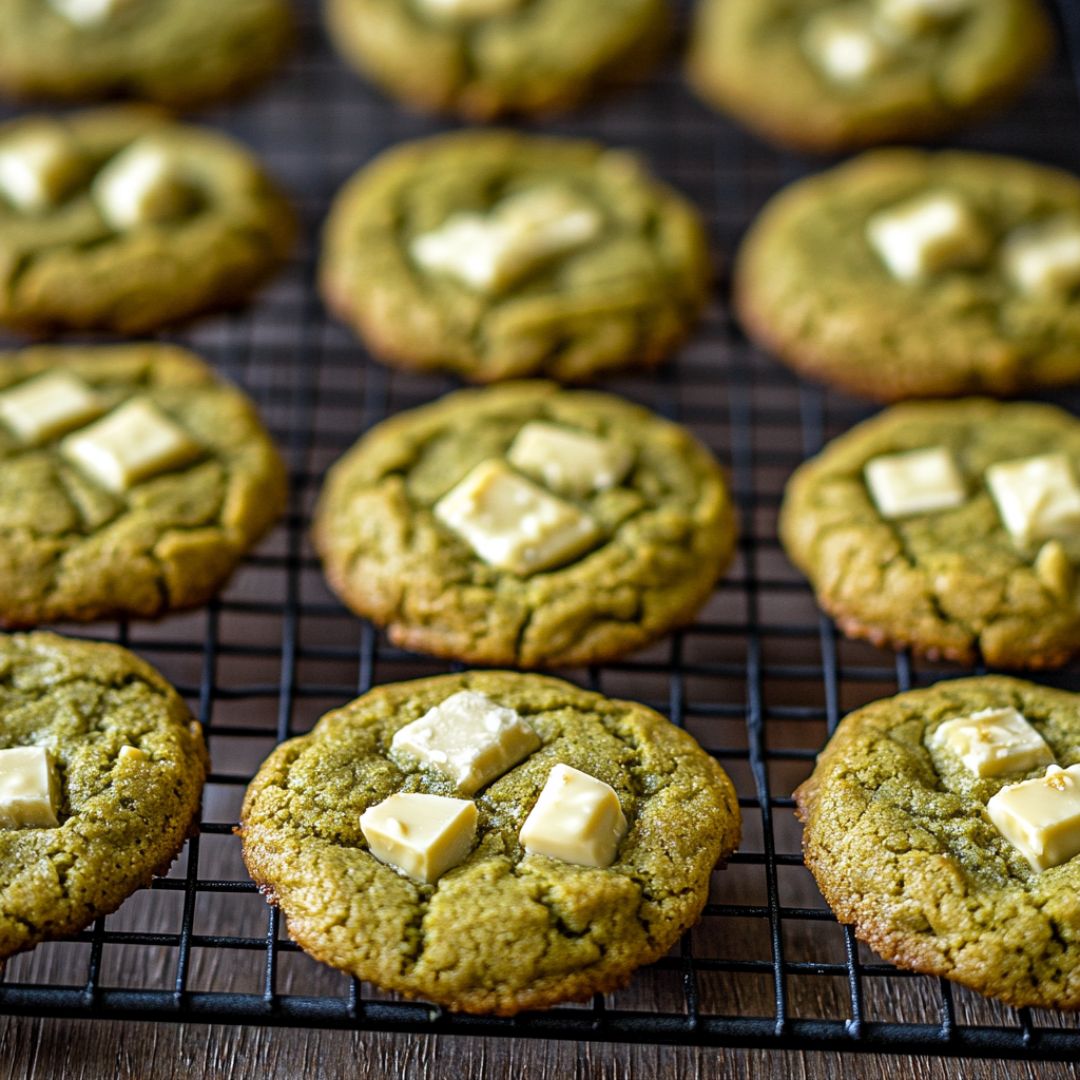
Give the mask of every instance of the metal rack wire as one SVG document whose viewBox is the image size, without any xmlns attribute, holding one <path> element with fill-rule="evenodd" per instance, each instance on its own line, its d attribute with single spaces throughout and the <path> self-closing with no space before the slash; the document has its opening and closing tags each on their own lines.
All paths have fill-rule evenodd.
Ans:
<svg viewBox="0 0 1080 1080">
<path fill-rule="evenodd" d="M 340 606 L 324 587 L 306 532 L 323 470 L 365 429 L 390 413 L 430 400 L 453 386 L 449 379 L 392 372 L 369 362 L 350 334 L 327 320 L 313 289 L 317 228 L 333 193 L 346 176 L 387 144 L 436 130 L 440 125 L 399 110 L 367 88 L 334 59 L 321 34 L 314 0 L 305 0 L 298 53 L 286 73 L 253 101 L 208 116 L 252 144 L 291 191 L 306 223 L 305 242 L 287 273 L 249 312 L 201 323 L 180 337 L 253 393 L 290 461 L 293 493 L 286 518 L 209 608 L 156 623 L 68 629 L 120 641 L 149 659 L 178 685 L 207 729 L 214 763 L 200 828 L 171 872 L 70 942 L 49 943 L 8 963 L 0 985 L 0 1013 L 311 1026 L 433 1033 L 1068 1059 L 1080 1056 L 1080 1023 L 1064 1014 L 1006 1009 L 941 980 L 905 974 L 876 959 L 831 917 L 802 864 L 790 795 L 843 712 L 875 698 L 959 672 L 840 640 L 778 548 L 774 522 L 784 480 L 798 462 L 870 411 L 866 405 L 800 382 L 747 344 L 719 301 L 676 363 L 657 375 L 611 379 L 607 386 L 690 425 L 729 467 L 743 524 L 738 560 L 694 626 L 621 663 L 565 673 L 590 688 L 647 702 L 693 733 L 729 770 L 740 793 L 746 831 L 742 850 L 717 875 L 703 920 L 666 959 L 639 973 L 628 990 L 576 1006 L 508 1019 L 463 1016 L 385 996 L 306 957 L 288 940 L 281 916 L 264 905 L 243 870 L 233 831 L 244 787 L 273 743 L 309 728 L 321 713 L 380 683 L 446 669 L 442 663 L 402 652 Z M 546 128 L 635 147 L 705 212 L 721 264 L 761 204 L 785 182 L 817 166 L 763 146 L 689 98 L 673 64 L 646 85 Z M 1064 58 L 1010 114 L 957 140 L 963 144 L 1015 153 L 1080 169 L 1080 107 Z M 1061 0 L 1062 30 L 1069 32 L 1080 75 L 1080 13 Z M 1046 679 L 1080 690 L 1076 669 Z M 1077 409 L 1080 395 L 1057 395 Z"/>
</svg>

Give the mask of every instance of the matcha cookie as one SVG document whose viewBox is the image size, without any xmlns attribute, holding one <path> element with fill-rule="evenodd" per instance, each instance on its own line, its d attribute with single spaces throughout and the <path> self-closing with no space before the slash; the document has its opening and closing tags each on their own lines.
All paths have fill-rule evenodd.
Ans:
<svg viewBox="0 0 1080 1080">
<path fill-rule="evenodd" d="M 231 307 L 244 301 L 282 263 L 292 244 L 292 211 L 247 151 L 215 131 L 171 123 L 147 109 L 116 108 L 75 114 L 63 119 L 27 117 L 0 126 L 0 324 L 38 334 L 58 330 L 107 330 L 125 334 L 145 332 L 199 313 Z"/>
<path fill-rule="evenodd" d="M 1080 650 L 1080 421 L 1052 406 L 971 400 L 897 405 L 830 443 L 821 454 L 798 469 L 787 486 L 780 516 L 780 537 L 791 560 L 809 577 L 820 603 L 848 635 L 970 664 L 980 657 L 994 667 L 1058 666 Z"/>
<path fill-rule="evenodd" d="M 832 152 L 896 140 L 917 139 L 946 132 L 1015 96 L 1041 64 L 1049 50 L 1049 24 L 1038 0 L 700 0 L 687 68 L 692 87 L 704 98 L 775 143 L 816 152 Z"/>
<path fill-rule="evenodd" d="M 208 761 L 200 728 L 175 690 L 150 666 L 123 648 L 36 633 L 0 637 L 0 957 L 26 950 L 42 941 L 71 935 L 116 908 L 134 891 L 149 884 L 155 873 L 164 873 L 194 826 Z"/>
<path fill-rule="evenodd" d="M 582 4 L 577 0 L 326 0 L 326 12 L 331 35 L 346 60 L 396 97 L 421 108 L 459 114 L 473 120 L 487 120 L 504 113 L 547 114 L 575 107 L 598 89 L 637 80 L 651 68 L 669 39 L 669 14 L 665 0 L 609 0 L 602 4 Z"/>
<path fill-rule="evenodd" d="M 883 150 L 795 184 L 771 201 L 749 232 L 737 261 L 735 304 L 747 333 L 798 371 L 859 394 L 882 400 L 981 392 L 1007 396 L 1024 389 L 1053 386 L 1080 379 L 1080 179 L 1060 171 L 1014 159 L 954 151 Z"/>
<path fill-rule="evenodd" d="M 264 76 L 279 62 L 291 35 L 291 14 L 286 0 L 157 0 L 6 0 L 0 7 L 0 87 L 13 95 L 78 100 L 124 95 L 183 109 L 230 96 Z"/>
<path fill-rule="evenodd" d="M 638 966 L 660 958 L 697 919 L 706 901 L 711 870 L 738 844 L 740 821 L 735 793 L 723 769 L 686 734 L 646 707 L 586 692 L 559 680 L 533 675 L 472 672 L 380 687 L 322 718 L 311 733 L 283 744 L 263 764 L 244 798 L 241 829 L 245 864 L 270 902 L 281 906 L 294 939 L 315 958 L 408 997 L 420 996 L 459 1011 L 508 1014 L 617 989 Z"/>
<path fill-rule="evenodd" d="M 398 146 L 356 175 L 337 198 L 326 227 L 320 275 L 326 303 L 345 321 L 354 326 L 379 358 L 405 367 L 449 370 L 478 383 L 541 373 L 563 380 L 582 380 L 609 369 L 630 365 L 651 366 L 666 358 L 685 335 L 707 300 L 709 274 L 707 244 L 699 214 L 680 196 L 649 176 L 635 157 L 590 142 L 536 137 L 496 131 L 469 131 Z"/>
<path fill-rule="evenodd" d="M 285 504 L 285 476 L 282 462 L 248 399 L 186 351 L 168 345 L 146 344 L 109 347 L 41 347 L 0 355 L 0 624 L 19 627 L 44 622 L 133 616 L 150 617 L 204 603 L 218 591 L 241 557 L 271 525 Z"/>
<path fill-rule="evenodd" d="M 330 584 L 354 611 L 389 629 L 390 638 L 400 646 L 477 663 L 543 668 L 602 661 L 633 651 L 693 617 L 732 557 L 736 532 L 731 503 L 717 462 L 687 431 L 621 399 L 592 392 L 561 390 L 551 383 L 525 382 L 484 390 L 463 391 L 385 421 L 362 438 L 329 472 L 315 512 L 314 539 Z"/>
<path fill-rule="evenodd" d="M 1080 1001 L 1080 696 L 1001 676 L 949 681 L 870 704 L 846 717 L 819 758 L 812 776 L 795 791 L 807 864 L 836 915 L 885 958 L 903 968 L 943 976 L 1015 1006 L 1078 1009 Z"/>
</svg>

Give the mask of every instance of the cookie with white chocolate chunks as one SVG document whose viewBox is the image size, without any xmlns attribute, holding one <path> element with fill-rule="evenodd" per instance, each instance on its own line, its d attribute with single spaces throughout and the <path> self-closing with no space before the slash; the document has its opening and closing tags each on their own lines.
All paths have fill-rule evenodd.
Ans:
<svg viewBox="0 0 1080 1080">
<path fill-rule="evenodd" d="M 46 622 L 132 616 L 151 617 L 206 602 L 218 591 L 244 553 L 261 537 L 284 507 L 285 469 L 251 402 L 192 354 L 170 345 L 148 344 L 113 346 L 36 347 L 0 355 L 0 625 L 23 626 Z"/>
<path fill-rule="evenodd" d="M 63 118 L 27 116 L 0 126 L 0 325 L 39 334 L 59 330 L 106 330 L 125 334 L 142 333 L 199 314 L 242 304 L 282 263 L 291 247 L 294 230 L 292 211 L 253 157 L 234 141 L 209 129 L 177 124 L 146 108 L 119 107 L 71 114 Z"/>
<path fill-rule="evenodd" d="M 966 400 L 895 405 L 828 444 L 818 456 L 799 467 L 787 485 L 778 526 L 786 553 L 810 580 L 819 603 L 848 635 L 899 648 L 910 647 L 923 655 L 970 663 L 980 657 L 995 667 L 1034 668 L 1060 665 L 1080 651 L 1080 421 L 1051 405 Z"/>
<path fill-rule="evenodd" d="M 391 94 L 418 108 L 459 114 L 475 122 L 506 114 L 548 114 L 576 107 L 597 91 L 638 80 L 652 68 L 670 39 L 670 16 L 665 0 L 607 0 L 605 4 L 584 6 L 575 0 L 326 0 L 325 9 L 330 37 L 347 61 Z"/>
<path fill-rule="evenodd" d="M 634 969 L 663 955 L 698 917 L 706 901 L 711 871 L 738 844 L 740 821 L 735 793 L 724 771 L 690 737 L 644 706 L 605 698 L 552 678 L 499 672 L 471 672 L 379 687 L 321 719 L 311 733 L 280 745 L 263 764 L 244 797 L 240 829 L 246 866 L 268 899 L 283 909 L 291 936 L 314 957 L 388 990 L 470 1012 L 511 1014 L 624 986 Z"/>
<path fill-rule="evenodd" d="M 116 909 L 127 896 L 167 869 L 195 822 L 208 763 L 201 730 L 177 692 L 149 665 L 119 646 L 66 639 L 49 633 L 0 636 L 0 958 L 28 949 L 40 942 L 70 935 Z"/>
<path fill-rule="evenodd" d="M 357 173 L 337 196 L 325 227 L 319 284 L 329 308 L 357 331 L 377 358 L 405 368 L 448 370 L 477 383 L 544 373 L 563 381 L 585 381 L 612 368 L 659 365 L 686 335 L 707 301 L 710 272 L 706 236 L 700 215 L 681 195 L 651 176 L 635 156 L 591 142 L 489 130 L 442 135 L 397 146 Z"/>
<path fill-rule="evenodd" d="M 287 0 L 162 0 L 17 0 L 0 5 L 0 88 L 16 96 L 81 101 L 121 95 L 177 108 L 190 108 L 233 95 L 267 74 L 279 61 L 291 36 L 292 18 Z"/>
<path fill-rule="evenodd" d="M 1015 1006 L 1079 1009 L 1080 1000 L 1080 695 L 998 675 L 949 681 L 872 703 L 844 718 L 818 760 L 812 776 L 795 791 L 807 865 L 836 915 L 886 959 L 906 969 L 943 976 Z"/>
<path fill-rule="evenodd" d="M 399 414 L 370 431 L 329 471 L 315 511 L 313 534 L 330 585 L 354 611 L 389 629 L 390 638 L 405 647 L 482 664 L 545 667 L 600 662 L 636 649 L 693 617 L 732 557 L 735 538 L 734 514 L 722 474 L 710 453 L 685 430 L 611 394 L 564 390 L 547 382 L 523 382 L 451 394 L 437 403 Z"/>
<path fill-rule="evenodd" d="M 790 186 L 770 202 L 746 235 L 735 266 L 734 297 L 740 320 L 751 337 L 799 373 L 877 400 L 981 393 L 1007 397 L 1022 390 L 1061 385 L 1080 379 L 1080 178 L 1060 170 L 1017 159 L 959 151 L 931 152 L 892 149 L 873 152 Z"/>
<path fill-rule="evenodd" d="M 775 143 L 815 152 L 834 152 L 894 141 L 916 140 L 953 129 L 1013 97 L 1028 81 L 1048 54 L 1049 25 L 1039 0 L 699 0 L 688 61 L 689 81 L 702 98 Z"/>
</svg>

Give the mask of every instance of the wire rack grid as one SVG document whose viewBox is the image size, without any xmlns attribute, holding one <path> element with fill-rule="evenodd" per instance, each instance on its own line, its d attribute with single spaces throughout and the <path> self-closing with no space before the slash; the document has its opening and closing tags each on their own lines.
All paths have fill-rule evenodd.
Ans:
<svg viewBox="0 0 1080 1080">
<path fill-rule="evenodd" d="M 303 244 L 284 276 L 249 311 L 200 323 L 175 339 L 196 349 L 253 395 L 289 460 L 293 493 L 285 519 L 208 608 L 155 622 L 65 629 L 121 642 L 145 656 L 178 686 L 207 730 L 213 762 L 200 829 L 169 873 L 71 941 L 49 943 L 9 962 L 0 979 L 0 1013 L 330 1027 L 413 1032 L 1075 1060 L 1080 1053 L 1080 1023 L 1066 1014 L 1007 1009 L 944 981 L 903 973 L 880 961 L 835 922 L 802 865 L 790 794 L 843 713 L 868 701 L 960 672 L 840 639 L 778 547 L 775 524 L 783 483 L 798 462 L 871 411 L 860 402 L 800 382 L 745 342 L 720 297 L 676 362 L 655 375 L 619 377 L 605 385 L 691 427 L 728 467 L 743 526 L 737 560 L 693 626 L 624 661 L 564 674 L 587 687 L 650 704 L 693 733 L 730 773 L 739 791 L 745 832 L 742 848 L 716 876 L 703 919 L 664 960 L 638 973 L 628 989 L 591 1002 L 508 1019 L 463 1016 L 389 996 L 314 962 L 289 941 L 282 916 L 265 905 L 243 870 L 234 829 L 245 785 L 274 743 L 310 728 L 319 715 L 377 684 L 445 670 L 448 665 L 394 649 L 375 628 L 346 612 L 325 588 L 307 534 L 312 504 L 326 468 L 373 422 L 454 388 L 451 380 L 391 371 L 370 362 L 351 335 L 327 319 L 313 288 L 318 228 L 334 191 L 351 172 L 389 144 L 439 130 L 441 125 L 402 111 L 366 87 L 335 58 L 321 33 L 315 0 L 300 4 L 300 41 L 288 70 L 253 100 L 206 116 L 254 146 L 292 194 L 305 224 Z M 674 61 L 645 85 L 545 128 L 635 148 L 704 211 L 721 267 L 759 207 L 782 185 L 818 166 L 762 145 L 688 96 Z M 1064 56 L 1016 108 L 958 141 L 1080 169 L 1078 96 Z M 1061 29 L 1080 59 L 1080 13 L 1061 2 Z M 1046 680 L 1080 690 L 1076 669 Z M 1057 395 L 1076 410 L 1080 396 Z"/>
</svg>

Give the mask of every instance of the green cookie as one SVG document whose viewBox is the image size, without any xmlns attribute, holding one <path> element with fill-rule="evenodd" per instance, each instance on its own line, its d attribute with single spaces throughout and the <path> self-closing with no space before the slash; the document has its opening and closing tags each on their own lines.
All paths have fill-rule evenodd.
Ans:
<svg viewBox="0 0 1080 1080">
<path fill-rule="evenodd" d="M 544 138 L 501 131 L 468 131 L 397 146 L 358 173 L 337 196 L 325 229 L 319 279 L 328 306 L 358 331 L 378 357 L 402 367 L 449 370 L 482 382 L 541 373 L 563 380 L 583 380 L 613 368 L 658 365 L 686 335 L 707 300 L 709 277 L 707 242 L 699 214 L 676 192 L 652 178 L 634 156 L 586 141 Z"/>
<path fill-rule="evenodd" d="M 292 245 L 294 216 L 281 195 L 249 153 L 231 140 L 211 130 L 171 123 L 153 110 L 119 107 L 73 114 L 63 119 L 31 115 L 0 126 L 0 324 L 37 333 L 59 330 L 108 330 L 123 334 L 143 333 L 194 315 L 242 304 L 282 264 Z"/>
<path fill-rule="evenodd" d="M 687 735 L 645 706 L 605 698 L 551 678 L 496 672 L 474 672 L 382 686 L 322 718 L 311 733 L 279 746 L 263 764 L 248 790 L 240 819 L 245 865 L 270 901 L 284 910 L 291 935 L 314 957 L 388 990 L 432 1000 L 455 1010 L 508 1015 L 625 986 L 635 968 L 661 957 L 697 919 L 707 899 L 711 871 L 739 842 L 740 819 L 735 792 L 723 769 Z M 536 735 L 539 747 L 473 793 L 462 792 L 441 772 L 402 758 L 389 744 L 396 731 L 465 689 L 485 695 L 495 706 L 515 710 Z M 365 810 L 400 792 L 470 799 L 479 813 L 473 850 L 431 884 L 421 884 L 373 857 L 360 823 Z M 555 765 L 575 768 L 613 788 L 628 827 L 609 866 L 572 864 L 549 854 L 525 852 L 518 833 Z"/>
<path fill-rule="evenodd" d="M 213 102 L 242 90 L 264 77 L 278 64 L 291 38 L 292 16 L 287 0 L 83 0 L 6 0 L 0 7 L 0 87 L 13 95 L 77 101 L 122 95 L 185 109 Z"/>
</svg>

